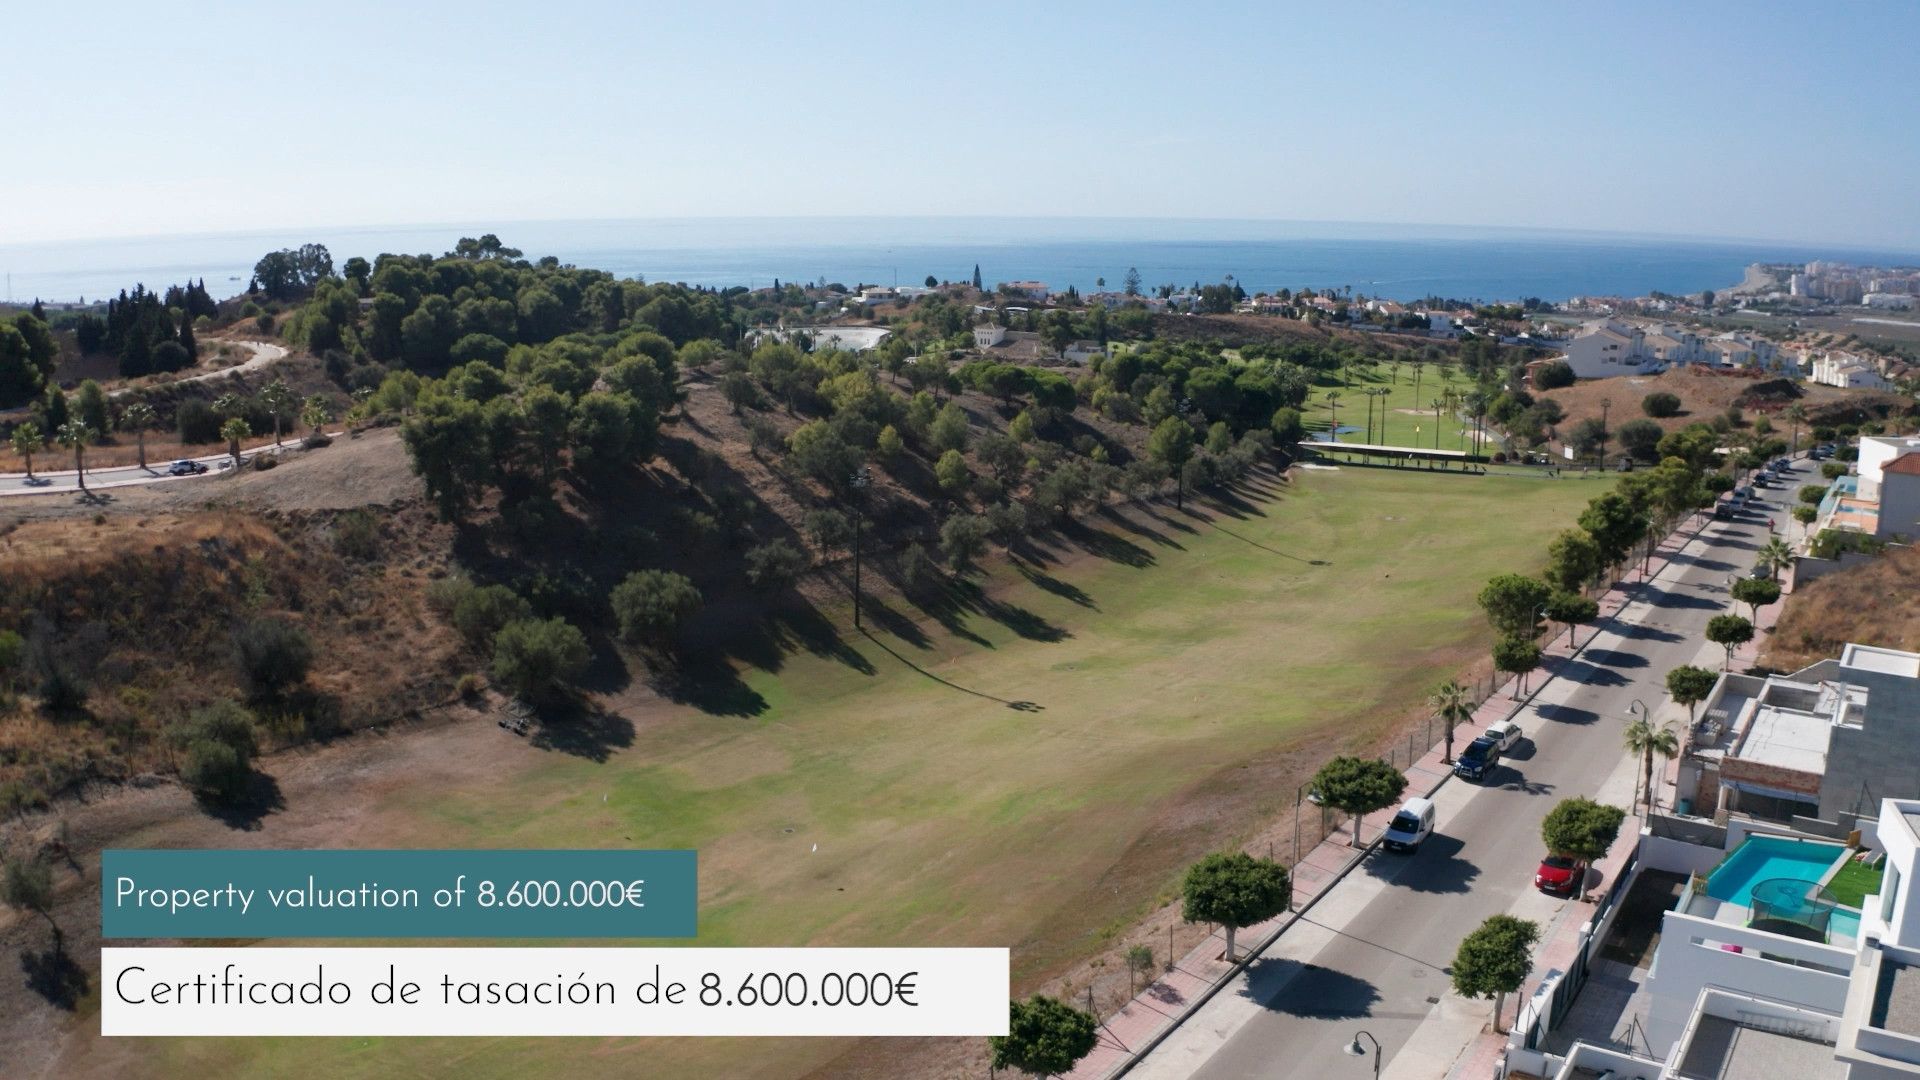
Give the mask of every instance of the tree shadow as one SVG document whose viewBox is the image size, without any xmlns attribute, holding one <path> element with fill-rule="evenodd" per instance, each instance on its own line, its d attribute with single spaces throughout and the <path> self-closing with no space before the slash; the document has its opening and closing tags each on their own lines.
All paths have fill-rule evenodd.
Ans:
<svg viewBox="0 0 1920 1080">
<path fill-rule="evenodd" d="M 89 993 L 88 977 L 85 971 L 64 948 L 57 944 L 42 951 L 23 950 L 19 959 L 26 986 L 56 1008 L 69 1012 L 76 1011 L 78 1003 Z"/>
<path fill-rule="evenodd" d="M 1631 681 L 1609 668 L 1603 667 L 1580 660 L 1569 660 L 1560 664 L 1553 672 L 1555 676 L 1591 686 L 1625 686 Z"/>
<path fill-rule="evenodd" d="M 564 705 L 540 711 L 540 725 L 530 739 L 530 745 L 543 750 L 556 751 L 600 763 L 607 761 L 615 751 L 632 745 L 635 731 L 631 721 L 616 713 L 586 706 L 578 702 L 569 702 Z"/>
<path fill-rule="evenodd" d="M 1653 586 L 1645 586 L 1638 598 L 1655 607 L 1671 609 L 1688 609 L 1692 610 L 1719 609 L 1723 604 L 1711 598 Z"/>
<path fill-rule="evenodd" d="M 1015 562 L 1015 567 L 1026 580 L 1048 593 L 1068 600 L 1080 606 L 1093 610 L 1098 611 L 1098 605 L 1089 594 L 1077 586 L 1050 575 L 1024 562 Z"/>
<path fill-rule="evenodd" d="M 722 656 L 704 653 L 683 658 L 672 670 L 655 674 L 649 681 L 652 688 L 667 700 L 692 707 L 710 715 L 740 717 L 758 716 L 767 710 L 768 704 L 763 695 L 745 683 L 734 666 Z"/>
<path fill-rule="evenodd" d="M 1134 568 L 1143 568 L 1156 564 L 1157 558 L 1151 551 L 1125 538 L 1104 530 L 1091 528 L 1076 519 L 1065 523 L 1057 530 L 1062 537 L 1069 540 L 1095 556 Z"/>
<path fill-rule="evenodd" d="M 1319 1019 L 1347 1019 L 1368 1016 L 1382 996 L 1371 982 L 1343 972 L 1313 964 L 1302 964 L 1296 960 L 1260 958 L 1249 964 L 1249 982 L 1242 994 L 1256 1001 L 1269 1011 Z"/>
<path fill-rule="evenodd" d="M 1589 649 L 1583 654 L 1582 658 L 1591 662 L 1611 668 L 1643 668 L 1648 666 L 1649 662 L 1645 657 L 1615 650 L 1597 649 Z"/>
<path fill-rule="evenodd" d="M 1044 706 L 1031 701 L 1019 700 L 1010 700 L 960 685 L 929 671 L 898 652 L 864 629 L 860 633 L 877 647 L 901 663 L 927 679 L 969 695 L 995 702 L 1017 711 L 1036 712 L 1044 710 Z"/>
<path fill-rule="evenodd" d="M 1599 719 L 1599 714 L 1593 711 L 1560 704 L 1539 705 L 1536 710 L 1542 719 L 1550 722 L 1583 725 L 1593 723 Z"/>
<path fill-rule="evenodd" d="M 1513 773 L 1513 778 L 1498 785 L 1502 790 L 1518 791 L 1528 795 L 1539 796 L 1551 795 L 1557 787 L 1553 784 L 1539 781 L 1529 781 L 1517 770 L 1507 770 Z"/>
<path fill-rule="evenodd" d="M 240 831 L 255 831 L 261 828 L 264 817 L 286 808 L 284 797 L 276 778 L 255 769 L 250 775 L 245 791 L 237 798 L 224 801 L 196 794 L 197 803 L 205 813 L 230 828 Z"/>
<path fill-rule="evenodd" d="M 1619 629 L 1616 632 L 1619 636 L 1632 639 L 1665 642 L 1674 642 L 1682 640 L 1681 634 L 1644 624 L 1639 624 Z"/>
<path fill-rule="evenodd" d="M 1098 512 L 1099 516 L 1113 526 L 1142 537 L 1160 545 L 1178 550 L 1185 550 L 1184 546 L 1164 533 L 1150 527 L 1109 505 L 1101 507 Z"/>
<path fill-rule="evenodd" d="M 1458 857 L 1464 846 L 1463 840 L 1435 832 L 1421 844 L 1418 851 L 1406 856 L 1381 851 L 1367 859 L 1366 869 L 1369 876 L 1387 880 L 1391 885 L 1421 893 L 1468 893 L 1481 873 L 1476 863 Z"/>
</svg>

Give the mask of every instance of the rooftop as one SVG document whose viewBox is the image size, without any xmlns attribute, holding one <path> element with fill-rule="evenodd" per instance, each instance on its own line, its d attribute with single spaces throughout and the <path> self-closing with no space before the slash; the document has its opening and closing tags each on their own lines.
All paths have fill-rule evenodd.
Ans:
<svg viewBox="0 0 1920 1080">
<path fill-rule="evenodd" d="M 1844 647 L 1841 659 L 1842 667 L 1910 678 L 1920 678 L 1920 654 L 1892 649 L 1849 643 Z"/>
<path fill-rule="evenodd" d="M 1846 1080 L 1849 1067 L 1835 1059 L 1832 1044 L 1752 1026 L 1737 1020 L 1707 1015 L 1699 1017 L 1675 1076 L 1689 1080 Z"/>
<path fill-rule="evenodd" d="M 1920 1036 L 1920 968 L 1888 958 L 1881 963 L 1870 1020 L 1870 1026 L 1906 1035 Z"/>
<path fill-rule="evenodd" d="M 1763 704 L 1757 711 L 1737 754 L 1743 760 L 1814 774 L 1824 774 L 1831 726 L 1825 717 Z"/>
</svg>

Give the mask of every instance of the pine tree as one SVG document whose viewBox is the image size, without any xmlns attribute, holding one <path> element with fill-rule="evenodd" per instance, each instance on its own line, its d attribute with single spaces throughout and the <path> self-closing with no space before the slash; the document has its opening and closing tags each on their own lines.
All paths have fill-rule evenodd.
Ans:
<svg viewBox="0 0 1920 1080">
<path fill-rule="evenodd" d="M 31 307 L 31 313 L 33 317 L 43 322 L 46 321 L 46 317 L 44 307 L 40 299 L 36 297 Z"/>
</svg>

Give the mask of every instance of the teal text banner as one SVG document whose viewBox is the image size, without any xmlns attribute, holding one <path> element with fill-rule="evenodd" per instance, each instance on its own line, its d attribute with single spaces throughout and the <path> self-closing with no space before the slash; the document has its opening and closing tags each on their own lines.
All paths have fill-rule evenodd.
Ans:
<svg viewBox="0 0 1920 1080">
<path fill-rule="evenodd" d="M 690 850 L 441 850 L 108 850 L 103 853 L 101 887 L 102 936 L 109 938 L 471 938 L 689 938 L 696 934 L 697 856 Z"/>
</svg>

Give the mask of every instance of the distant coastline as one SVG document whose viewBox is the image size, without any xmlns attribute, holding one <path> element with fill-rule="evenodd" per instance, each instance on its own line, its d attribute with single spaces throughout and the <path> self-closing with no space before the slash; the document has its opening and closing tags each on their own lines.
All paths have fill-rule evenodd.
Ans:
<svg viewBox="0 0 1920 1080">
<path fill-rule="evenodd" d="M 1249 292 L 1328 287 L 1404 301 L 1433 296 L 1492 302 L 1534 296 L 1553 301 L 1587 295 L 1685 294 L 1733 287 L 1750 263 L 1830 260 L 1920 264 L 1920 255 L 1778 244 L 1623 236 L 1595 233 L 1316 223 L 1070 219 L 717 219 L 496 223 L 317 229 L 0 245 L 0 272 L 9 276 L 0 299 L 66 302 L 104 297 L 139 283 L 152 288 L 199 278 L 219 297 L 241 291 L 254 261 L 266 251 L 312 241 L 328 245 L 337 263 L 354 254 L 444 252 L 461 236 L 493 231 L 534 259 L 546 255 L 628 276 L 710 287 L 764 287 L 778 280 L 884 284 L 967 279 L 977 262 L 987 283 L 1023 279 L 1089 292 L 1137 267 L 1147 285 L 1211 283 L 1230 275 Z"/>
</svg>

